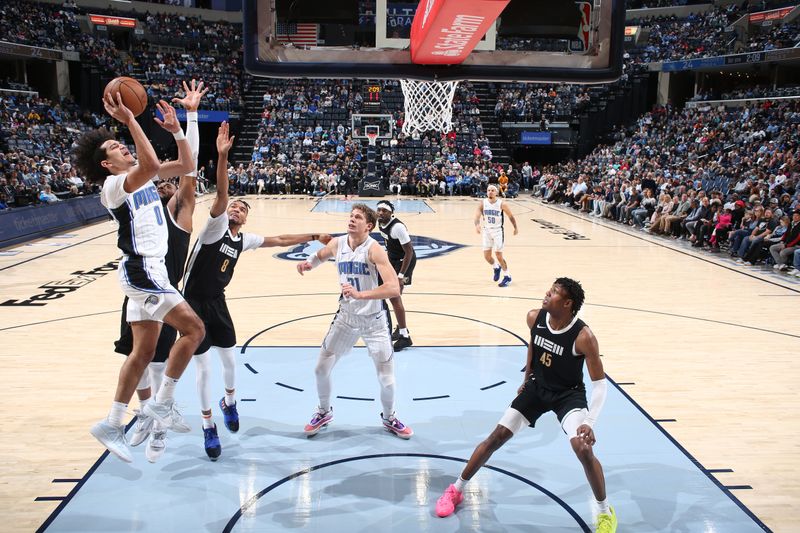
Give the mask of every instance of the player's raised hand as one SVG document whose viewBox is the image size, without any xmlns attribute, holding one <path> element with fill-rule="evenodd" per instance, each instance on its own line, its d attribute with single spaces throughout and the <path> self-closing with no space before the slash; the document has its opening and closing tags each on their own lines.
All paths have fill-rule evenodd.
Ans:
<svg viewBox="0 0 800 533">
<path fill-rule="evenodd" d="M 156 107 L 164 119 L 160 119 L 154 116 L 154 120 L 164 129 L 169 132 L 175 134 L 182 130 L 174 108 L 170 104 L 163 100 L 156 103 Z"/>
<path fill-rule="evenodd" d="M 192 79 L 189 85 L 184 81 L 182 83 L 185 95 L 183 98 L 173 98 L 171 102 L 180 104 L 188 111 L 197 111 L 201 100 L 205 94 L 209 91 L 209 88 L 204 88 L 204 82 L 202 81 L 197 82 L 196 80 Z"/>
<path fill-rule="evenodd" d="M 312 270 L 312 265 L 307 261 L 303 261 L 299 263 L 298 263 L 296 268 L 300 275 L 304 275 L 304 272 Z"/>
<path fill-rule="evenodd" d="M 103 104 L 106 111 L 110 116 L 122 123 L 127 125 L 128 124 L 135 119 L 135 117 L 130 109 L 125 106 L 122 101 L 121 93 L 116 93 L 116 98 L 110 94 L 106 95 L 103 99 Z"/>
<path fill-rule="evenodd" d="M 221 155 L 227 155 L 233 143 L 235 136 L 229 136 L 229 125 L 227 121 L 223 121 L 218 130 L 218 135 L 216 141 L 217 152 Z"/>
</svg>

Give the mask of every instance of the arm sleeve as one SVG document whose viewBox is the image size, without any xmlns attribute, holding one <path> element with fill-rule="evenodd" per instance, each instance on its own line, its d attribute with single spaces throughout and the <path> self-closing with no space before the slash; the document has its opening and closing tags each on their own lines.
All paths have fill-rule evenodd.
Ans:
<svg viewBox="0 0 800 533">
<path fill-rule="evenodd" d="M 598 417 L 606 399 L 607 391 L 607 381 L 604 377 L 603 379 L 592 381 L 592 386 L 591 401 L 590 399 L 588 414 L 585 420 L 585 424 L 593 427 Z"/>
<path fill-rule="evenodd" d="M 123 188 L 127 174 L 120 175 L 111 175 L 106 178 L 101 191 L 101 203 L 109 209 L 113 209 L 123 204 L 126 200 L 129 194 Z"/>
<path fill-rule="evenodd" d="M 198 117 L 198 112 L 187 112 L 187 118 L 186 135 L 190 148 L 194 165 L 194 170 L 186 175 L 197 177 L 197 171 L 199 151 L 199 140 Z"/>
<path fill-rule="evenodd" d="M 407 229 L 405 225 L 401 223 L 396 223 L 392 229 L 392 237 L 398 239 L 401 245 L 403 245 L 411 241 L 411 238 Z"/>
<path fill-rule="evenodd" d="M 264 237 L 262 236 L 250 233 L 242 233 L 243 251 L 245 251 L 259 248 L 264 242 Z"/>
<path fill-rule="evenodd" d="M 208 222 L 198 236 L 198 241 L 202 244 L 211 244 L 221 239 L 227 230 L 229 221 L 227 212 L 224 212 L 216 218 L 212 217 L 209 217 Z"/>
</svg>

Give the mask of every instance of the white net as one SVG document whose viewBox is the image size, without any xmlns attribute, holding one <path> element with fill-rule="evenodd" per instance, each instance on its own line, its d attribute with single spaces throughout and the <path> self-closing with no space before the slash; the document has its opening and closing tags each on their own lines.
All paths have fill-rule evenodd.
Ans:
<svg viewBox="0 0 800 533">
<path fill-rule="evenodd" d="M 453 127 L 452 121 L 453 99 L 459 81 L 438 82 L 434 81 L 400 80 L 404 97 L 405 118 L 402 128 L 404 134 L 409 135 L 415 131 L 422 133 L 433 130 L 448 133 Z"/>
</svg>

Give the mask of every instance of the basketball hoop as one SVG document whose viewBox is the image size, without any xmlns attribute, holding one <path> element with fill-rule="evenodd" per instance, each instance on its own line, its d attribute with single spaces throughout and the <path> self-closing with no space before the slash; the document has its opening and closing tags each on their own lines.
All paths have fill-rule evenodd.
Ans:
<svg viewBox="0 0 800 533">
<path fill-rule="evenodd" d="M 365 135 L 367 135 L 368 142 L 370 146 L 375 146 L 378 135 L 377 132 L 369 132 Z"/>
<path fill-rule="evenodd" d="M 446 133 L 453 129 L 452 118 L 452 107 L 454 95 L 459 82 L 455 81 L 444 82 L 411 80 L 400 80 L 404 97 L 405 118 L 402 128 L 404 134 L 409 135 L 415 131 L 422 133 L 433 130 Z"/>
</svg>

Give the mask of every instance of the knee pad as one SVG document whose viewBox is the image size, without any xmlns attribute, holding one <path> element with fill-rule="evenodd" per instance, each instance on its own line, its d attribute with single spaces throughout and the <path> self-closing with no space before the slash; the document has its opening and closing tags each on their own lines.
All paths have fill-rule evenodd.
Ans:
<svg viewBox="0 0 800 533">
<path fill-rule="evenodd" d="M 389 359 L 387 362 L 376 363 L 376 367 L 379 381 L 382 387 L 387 387 L 395 385 L 395 376 L 393 359 Z"/>
</svg>

